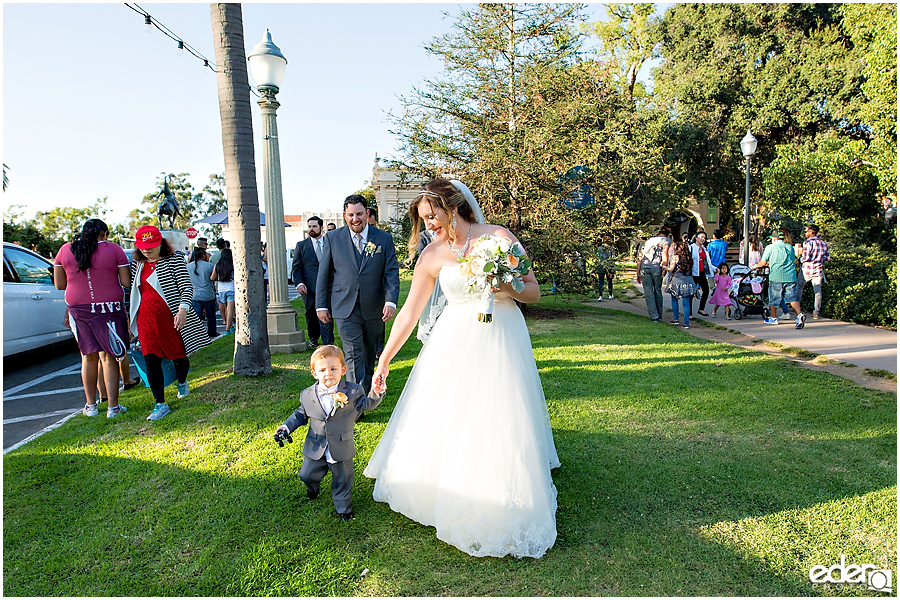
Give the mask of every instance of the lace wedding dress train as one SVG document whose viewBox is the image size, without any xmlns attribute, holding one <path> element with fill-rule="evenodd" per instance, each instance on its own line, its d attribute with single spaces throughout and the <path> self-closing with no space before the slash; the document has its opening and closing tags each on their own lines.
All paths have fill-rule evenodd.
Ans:
<svg viewBox="0 0 900 600">
<path fill-rule="evenodd" d="M 467 293 L 465 280 L 454 264 L 441 269 L 440 280 L 448 302 L 415 363 L 385 431 L 363 474 L 376 479 L 374 498 L 419 523 L 435 527 L 438 538 L 473 556 L 541 557 L 556 541 L 556 492 L 550 470 L 560 465 L 553 440 L 546 404 L 525 321 L 515 303 L 506 296 L 496 296 L 492 323 L 477 322 L 477 296 Z"/>
</svg>

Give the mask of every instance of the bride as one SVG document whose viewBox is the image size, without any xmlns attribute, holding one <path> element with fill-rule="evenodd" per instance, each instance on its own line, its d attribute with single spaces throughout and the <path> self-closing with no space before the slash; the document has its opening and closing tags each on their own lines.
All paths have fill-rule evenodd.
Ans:
<svg viewBox="0 0 900 600">
<path fill-rule="evenodd" d="M 486 224 L 476 201 L 466 186 L 457 180 L 436 179 L 428 183 L 410 205 L 410 217 L 414 225 L 410 246 L 417 242 L 420 218 L 436 239 L 423 250 L 415 268 L 410 292 L 393 326 L 373 378 L 373 388 L 382 393 L 386 386 L 390 362 L 406 341 L 428 302 L 438 276 L 448 303 L 437 320 L 411 372 L 384 433 L 363 474 L 376 480 L 373 497 L 419 523 L 435 527 L 438 538 L 473 556 L 540 557 L 555 543 L 557 494 L 550 471 L 560 465 L 552 436 L 547 408 L 525 321 L 513 299 L 528 303 L 540 300 L 540 290 L 532 270 L 524 277 L 524 289 L 517 294 L 508 282 L 498 285 L 491 323 L 478 322 L 480 293 L 469 293 L 465 277 L 459 271 L 459 261 L 483 234 L 518 240 L 506 228 Z"/>
</svg>

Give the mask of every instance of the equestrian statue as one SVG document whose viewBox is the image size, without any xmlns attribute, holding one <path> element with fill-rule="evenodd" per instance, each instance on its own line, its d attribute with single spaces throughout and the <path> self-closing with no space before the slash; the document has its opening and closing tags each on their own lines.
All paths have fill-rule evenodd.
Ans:
<svg viewBox="0 0 900 600">
<path fill-rule="evenodd" d="M 156 197 L 163 196 L 163 200 L 159 203 L 158 213 L 159 229 L 163 230 L 163 215 L 168 216 L 169 222 L 169 229 L 174 229 L 176 216 L 177 218 L 182 214 L 179 209 L 175 195 L 171 191 L 168 185 L 168 180 L 169 176 L 165 177 L 163 190 Z"/>
</svg>

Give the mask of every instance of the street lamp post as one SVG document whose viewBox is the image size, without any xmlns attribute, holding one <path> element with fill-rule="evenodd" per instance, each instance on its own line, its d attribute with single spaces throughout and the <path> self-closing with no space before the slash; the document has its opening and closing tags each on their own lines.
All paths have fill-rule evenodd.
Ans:
<svg viewBox="0 0 900 600">
<path fill-rule="evenodd" d="M 744 244 L 743 263 L 749 267 L 749 245 L 750 199 L 750 169 L 751 159 L 755 152 L 757 145 L 757 140 L 748 130 L 747 135 L 741 140 L 740 145 L 744 156 L 746 160 L 746 178 L 745 195 L 744 218 L 743 234 Z"/>
<path fill-rule="evenodd" d="M 276 112 L 280 105 L 275 98 L 282 81 L 287 61 L 279 49 L 272 41 L 271 35 L 267 29 L 265 39 L 255 46 L 248 57 L 249 67 L 261 96 L 258 102 L 262 112 L 264 185 L 269 284 L 269 303 L 267 307 L 267 317 L 270 351 L 287 353 L 307 349 L 303 331 L 297 329 L 296 313 L 288 302 L 286 252 L 283 224 L 284 216 Z"/>
</svg>

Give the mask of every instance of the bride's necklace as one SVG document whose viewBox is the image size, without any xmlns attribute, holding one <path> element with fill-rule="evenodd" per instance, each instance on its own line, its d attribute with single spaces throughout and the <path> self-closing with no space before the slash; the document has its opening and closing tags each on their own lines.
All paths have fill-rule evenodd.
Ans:
<svg viewBox="0 0 900 600">
<path fill-rule="evenodd" d="M 471 231 L 471 225 L 470 227 L 464 244 L 461 249 L 455 249 L 452 245 L 451 241 L 448 240 L 447 243 L 448 247 L 453 254 L 457 256 L 458 260 L 464 258 L 469 246 Z"/>
</svg>

